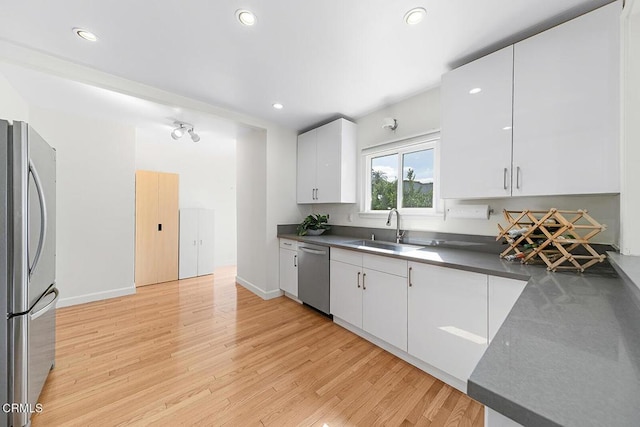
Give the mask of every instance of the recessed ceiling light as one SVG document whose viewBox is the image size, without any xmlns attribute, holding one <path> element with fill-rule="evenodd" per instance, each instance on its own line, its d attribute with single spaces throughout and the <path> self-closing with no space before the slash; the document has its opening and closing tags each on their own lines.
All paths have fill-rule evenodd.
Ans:
<svg viewBox="0 0 640 427">
<path fill-rule="evenodd" d="M 97 36 L 93 33 L 85 29 L 79 28 L 75 27 L 77 28 L 73 28 L 73 32 L 79 37 L 85 40 L 93 42 L 97 41 Z"/>
<path fill-rule="evenodd" d="M 482 90 L 481 88 L 477 87 L 478 88 L 474 88 L 469 91 L 469 94 L 476 94 L 481 92 Z"/>
<path fill-rule="evenodd" d="M 238 20 L 244 25 L 248 26 L 252 26 L 256 23 L 257 19 L 256 17 L 251 11 L 243 9 L 238 9 L 235 14 Z"/>
<path fill-rule="evenodd" d="M 284 108 L 283 104 L 279 103 L 275 103 L 271 106 L 273 106 L 273 108 L 280 110 Z"/>
<path fill-rule="evenodd" d="M 415 25 L 419 23 L 423 20 L 426 15 L 426 11 L 423 7 L 419 7 L 409 10 L 404 16 L 404 21 L 409 25 Z"/>
</svg>

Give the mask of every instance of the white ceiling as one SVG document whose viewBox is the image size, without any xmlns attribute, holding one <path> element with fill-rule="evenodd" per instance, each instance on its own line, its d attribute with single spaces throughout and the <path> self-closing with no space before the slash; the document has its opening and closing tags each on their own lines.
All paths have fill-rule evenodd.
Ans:
<svg viewBox="0 0 640 427">
<path fill-rule="evenodd" d="M 357 118 L 369 112 L 439 84 L 441 74 L 451 68 L 545 27 L 605 4 L 611 0 L 375 0 L 160 0 L 152 1 L 111 0 L 107 1 L 61 0 L 3 1 L 0 38 L 125 78 L 274 122 L 297 130 L 304 129 L 337 115 Z M 427 9 L 427 18 L 418 26 L 407 26 L 402 19 L 407 10 L 420 5 Z M 251 9 L 259 20 L 254 27 L 243 27 L 237 21 L 233 12 L 240 8 Z M 96 33 L 100 40 L 93 44 L 80 39 L 71 32 L 72 27 L 83 27 Z M 278 112 L 270 106 L 280 101 L 286 107 Z"/>
</svg>

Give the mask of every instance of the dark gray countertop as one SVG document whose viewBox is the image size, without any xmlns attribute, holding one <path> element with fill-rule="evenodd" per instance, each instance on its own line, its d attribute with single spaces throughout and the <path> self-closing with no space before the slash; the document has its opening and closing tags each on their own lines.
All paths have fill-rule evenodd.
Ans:
<svg viewBox="0 0 640 427">
<path fill-rule="evenodd" d="M 528 284 L 472 374 L 468 382 L 468 394 L 485 405 L 526 426 L 640 426 L 640 301 L 638 289 L 632 282 L 640 279 L 640 257 L 626 257 L 610 253 L 611 260 L 622 277 L 617 274 L 607 262 L 594 266 L 582 274 L 564 272 L 552 273 L 539 266 L 528 266 L 502 260 L 495 254 L 445 248 L 431 247 L 420 251 L 400 252 L 361 250 L 366 252 L 493 275 L 528 280 Z M 359 249 L 344 243 L 357 238 L 342 236 L 303 236 L 284 234 L 278 237 L 354 250 Z"/>
</svg>

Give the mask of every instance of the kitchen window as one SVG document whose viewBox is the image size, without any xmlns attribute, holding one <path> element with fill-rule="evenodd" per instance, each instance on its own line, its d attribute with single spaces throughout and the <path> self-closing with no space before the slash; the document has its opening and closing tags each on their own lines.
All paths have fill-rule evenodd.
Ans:
<svg viewBox="0 0 640 427">
<path fill-rule="evenodd" d="M 365 173 L 364 206 L 363 212 L 373 213 L 386 211 L 395 208 L 405 213 L 435 213 L 437 198 L 438 160 L 437 147 L 440 135 L 431 135 L 418 138 L 413 138 L 363 150 L 363 158 Z"/>
</svg>

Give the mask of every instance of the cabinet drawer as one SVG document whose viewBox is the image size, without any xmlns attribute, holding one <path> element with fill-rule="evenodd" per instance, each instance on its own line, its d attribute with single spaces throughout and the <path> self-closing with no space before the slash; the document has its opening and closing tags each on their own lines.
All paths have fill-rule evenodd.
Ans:
<svg viewBox="0 0 640 427">
<path fill-rule="evenodd" d="M 280 248 L 285 249 L 293 250 L 297 250 L 297 248 L 298 242 L 293 240 L 285 239 L 280 239 L 280 243 L 279 244 Z"/>
<path fill-rule="evenodd" d="M 365 268 L 403 277 L 407 277 L 407 261 L 389 257 L 364 254 L 362 258 L 362 266 Z"/>
<path fill-rule="evenodd" d="M 345 263 L 359 266 L 362 266 L 362 260 L 363 254 L 359 252 L 348 250 L 336 248 L 332 248 L 330 252 L 330 259 L 335 261 L 339 261 Z"/>
</svg>

